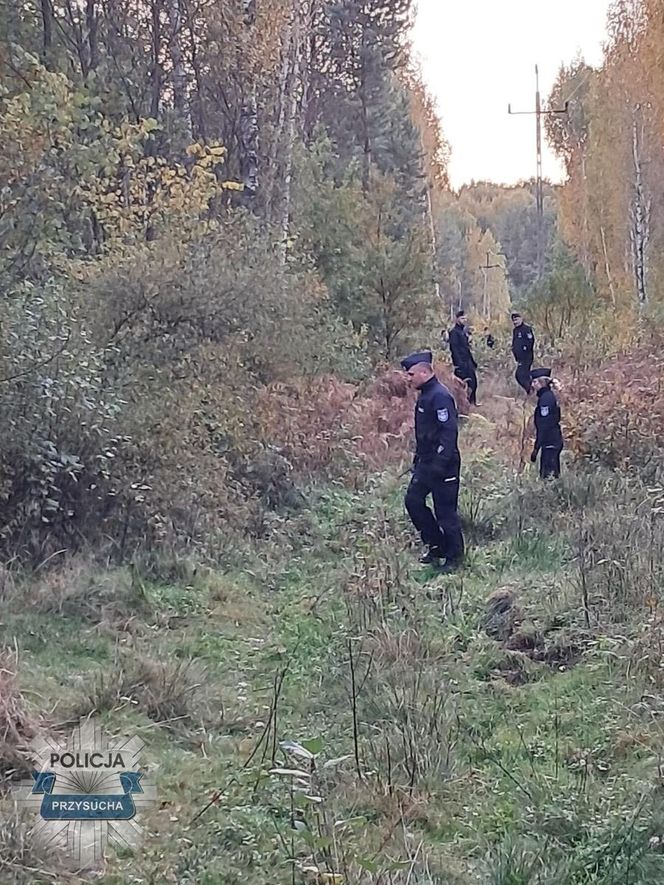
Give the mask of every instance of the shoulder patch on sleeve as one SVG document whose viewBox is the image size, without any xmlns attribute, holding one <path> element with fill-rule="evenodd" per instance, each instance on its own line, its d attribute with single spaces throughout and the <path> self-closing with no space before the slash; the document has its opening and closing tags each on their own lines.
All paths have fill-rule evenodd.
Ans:
<svg viewBox="0 0 664 885">
<path fill-rule="evenodd" d="M 540 408 L 540 412 L 543 418 L 548 416 L 550 411 L 550 407 L 548 406 L 542 405 Z"/>
<path fill-rule="evenodd" d="M 442 423 L 446 423 L 449 419 L 449 410 L 446 408 L 442 408 L 437 410 L 438 421 Z"/>
</svg>

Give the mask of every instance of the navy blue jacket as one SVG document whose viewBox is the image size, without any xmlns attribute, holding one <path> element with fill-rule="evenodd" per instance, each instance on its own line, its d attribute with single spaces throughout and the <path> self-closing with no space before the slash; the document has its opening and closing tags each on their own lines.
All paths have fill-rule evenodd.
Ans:
<svg viewBox="0 0 664 885">
<path fill-rule="evenodd" d="M 465 327 L 456 323 L 449 332 L 448 336 L 453 365 L 457 368 L 464 369 L 471 368 L 477 368 L 477 364 L 474 359 L 471 352 L 468 333 Z"/>
<path fill-rule="evenodd" d="M 513 329 L 512 344 L 512 352 L 517 363 L 526 363 L 532 366 L 535 340 L 534 332 L 531 327 L 522 322 L 521 325 Z"/>
<path fill-rule="evenodd" d="M 415 410 L 416 452 L 414 466 L 431 465 L 441 469 L 453 468 L 459 461 L 458 438 L 458 415 L 455 401 L 449 389 L 434 376 L 420 388 Z"/>
<path fill-rule="evenodd" d="M 534 418 L 536 430 L 535 452 L 548 447 L 563 448 L 563 439 L 560 425 L 561 415 L 559 404 L 553 391 L 549 388 L 544 388 L 537 391 L 538 401 Z"/>
</svg>

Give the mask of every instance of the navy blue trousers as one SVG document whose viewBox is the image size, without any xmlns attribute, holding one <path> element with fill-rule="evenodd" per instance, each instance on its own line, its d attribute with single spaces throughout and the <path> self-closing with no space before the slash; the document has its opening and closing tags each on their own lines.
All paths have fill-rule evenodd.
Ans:
<svg viewBox="0 0 664 885">
<path fill-rule="evenodd" d="M 526 393 L 529 393 L 531 388 L 532 382 L 530 373 L 532 364 L 532 360 L 531 362 L 518 362 L 515 374 L 516 382 L 524 389 Z"/>
<path fill-rule="evenodd" d="M 459 562 L 464 556 L 464 542 L 458 510 L 458 501 L 460 481 L 460 461 L 456 459 L 443 470 L 432 464 L 418 464 L 407 490 L 405 498 L 405 507 L 414 526 L 419 532 L 424 544 L 437 549 L 450 562 Z M 434 513 L 427 504 L 428 495 L 432 496 Z"/>
</svg>

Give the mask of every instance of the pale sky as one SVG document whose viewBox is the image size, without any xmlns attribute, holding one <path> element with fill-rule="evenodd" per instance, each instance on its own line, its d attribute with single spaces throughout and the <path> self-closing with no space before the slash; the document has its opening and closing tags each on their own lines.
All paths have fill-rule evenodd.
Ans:
<svg viewBox="0 0 664 885">
<path fill-rule="evenodd" d="M 539 64 L 541 100 L 546 100 L 562 62 L 568 64 L 580 53 L 588 64 L 595 66 L 601 64 L 603 43 L 606 39 L 606 16 L 611 0 L 419 0 L 414 35 L 414 47 L 420 59 L 427 84 L 437 103 L 445 135 L 452 147 L 450 174 L 452 186 L 456 188 L 471 180 L 489 180 L 509 184 L 536 175 L 535 116 L 508 116 L 508 103 L 514 111 L 535 110 L 535 65 Z M 551 180 L 561 181 L 562 168 L 544 142 L 543 175 Z"/>
</svg>

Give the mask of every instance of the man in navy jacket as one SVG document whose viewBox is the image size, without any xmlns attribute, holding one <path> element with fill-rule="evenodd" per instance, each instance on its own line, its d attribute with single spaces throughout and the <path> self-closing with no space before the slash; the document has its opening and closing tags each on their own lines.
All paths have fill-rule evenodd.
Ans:
<svg viewBox="0 0 664 885">
<path fill-rule="evenodd" d="M 458 310 L 455 324 L 449 332 L 448 337 L 452 360 L 454 367 L 454 374 L 468 385 L 470 403 L 477 406 L 477 393 L 478 383 L 476 371 L 477 364 L 471 352 L 469 332 L 466 325 L 466 316 L 464 310 Z"/>
<path fill-rule="evenodd" d="M 422 563 L 440 566 L 442 571 L 454 571 L 461 565 L 464 555 L 464 543 L 458 509 L 461 461 L 458 446 L 458 415 L 455 401 L 449 389 L 438 380 L 432 369 L 432 352 L 427 350 L 411 354 L 400 362 L 408 376 L 410 385 L 419 391 L 415 412 L 416 451 L 412 471 L 412 476 L 405 498 L 406 509 L 428 550 L 421 559 Z M 430 493 L 433 498 L 435 517 L 425 501 Z"/>
<path fill-rule="evenodd" d="M 560 477 L 560 457 L 564 444 L 561 427 L 561 410 L 552 386 L 554 382 L 551 376 L 551 370 L 547 368 L 538 368 L 531 372 L 533 386 L 536 391 L 538 400 L 534 416 L 536 435 L 535 443 L 531 457 L 531 461 L 535 463 L 540 453 L 540 478 Z"/>
<path fill-rule="evenodd" d="M 527 394 L 531 392 L 531 380 L 530 373 L 534 357 L 535 336 L 532 327 L 526 324 L 518 311 L 511 314 L 513 326 L 512 347 L 512 353 L 517 363 L 515 377 L 517 381 Z"/>
</svg>

